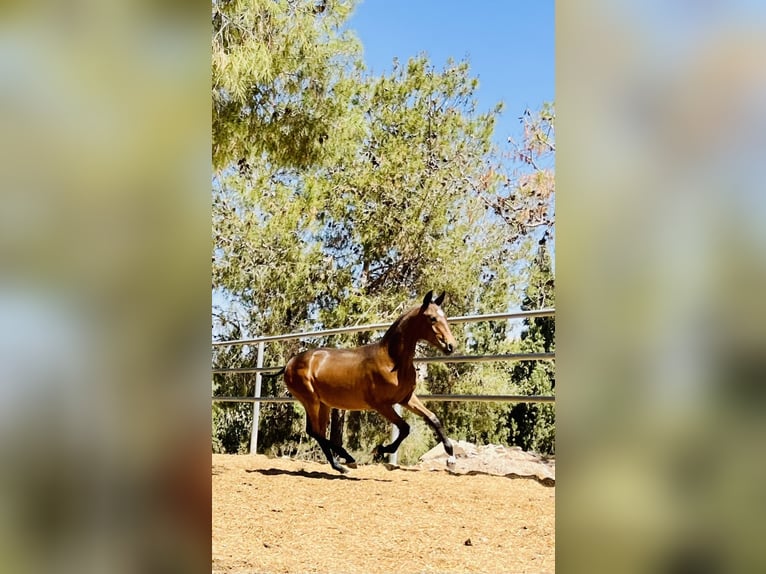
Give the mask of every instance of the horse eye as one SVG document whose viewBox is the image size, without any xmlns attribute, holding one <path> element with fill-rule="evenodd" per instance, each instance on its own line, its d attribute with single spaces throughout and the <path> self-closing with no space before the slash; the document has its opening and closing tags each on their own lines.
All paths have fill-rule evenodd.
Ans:
<svg viewBox="0 0 766 574">
<path fill-rule="evenodd" d="M 431 316 L 430 319 L 431 323 L 435 323 L 437 320 L 437 318 L 433 316 Z"/>
</svg>

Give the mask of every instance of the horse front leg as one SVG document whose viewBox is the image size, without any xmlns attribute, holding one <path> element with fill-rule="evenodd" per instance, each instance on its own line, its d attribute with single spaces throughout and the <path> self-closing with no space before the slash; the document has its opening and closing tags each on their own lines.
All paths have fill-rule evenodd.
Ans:
<svg viewBox="0 0 766 574">
<path fill-rule="evenodd" d="M 378 445 L 373 452 L 373 457 L 376 462 L 380 462 L 385 454 L 389 454 L 395 452 L 399 447 L 401 443 L 408 435 L 410 431 L 410 426 L 395 410 L 392 404 L 378 405 L 373 408 L 397 427 L 399 432 L 395 440 L 388 445 Z"/>
<path fill-rule="evenodd" d="M 434 413 L 425 407 L 418 397 L 413 393 L 408 401 L 404 406 L 409 410 L 421 416 L 434 431 L 438 439 L 443 445 L 445 450 L 448 455 L 447 464 L 448 468 L 455 468 L 456 460 L 452 443 L 445 433 L 441 423 Z"/>
</svg>

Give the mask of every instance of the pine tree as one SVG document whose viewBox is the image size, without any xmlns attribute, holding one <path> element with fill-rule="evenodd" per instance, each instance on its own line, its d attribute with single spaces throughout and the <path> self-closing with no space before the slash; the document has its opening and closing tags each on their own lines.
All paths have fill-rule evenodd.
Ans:
<svg viewBox="0 0 766 574">
<path fill-rule="evenodd" d="M 276 168 L 269 162 L 252 162 L 250 171 L 234 170 L 216 176 L 213 201 L 213 286 L 240 308 L 245 331 L 255 334 L 379 321 L 383 317 L 393 318 L 426 290 L 436 288 L 449 292 L 447 307 L 452 314 L 467 313 L 474 301 L 504 305 L 511 282 L 503 258 L 498 256 L 505 238 L 502 222 L 488 220 L 484 204 L 465 179 L 484 169 L 496 111 L 477 115 L 473 95 L 476 85 L 466 63 L 448 63 L 444 70 L 435 70 L 423 56 L 411 59 L 406 66 L 396 64 L 389 75 L 359 79 L 359 108 L 364 110 L 364 134 L 351 144 L 357 151 L 329 166 L 319 164 L 310 169 Z M 283 405 L 269 405 L 263 412 L 266 427 L 272 410 L 287 421 L 297 418 Z M 329 344 L 352 345 L 363 342 L 357 337 L 337 337 Z M 278 364 L 298 350 L 299 343 L 284 346 L 284 356 L 273 359 Z M 495 282 L 481 282 L 482 276 L 491 272 Z M 380 420 L 378 431 L 388 433 L 388 424 Z M 255 362 L 251 354 L 240 357 L 241 363 Z M 357 414 L 351 424 L 364 424 Z M 314 341 L 301 344 L 325 344 L 329 341 Z M 268 445 L 265 432 L 261 444 Z"/>
<path fill-rule="evenodd" d="M 212 0 L 212 90 L 213 106 L 212 129 L 212 153 L 214 170 L 223 170 L 234 164 L 246 172 L 264 153 L 275 166 L 307 167 L 346 152 L 340 148 L 348 131 L 354 129 L 355 118 L 349 115 L 348 103 L 353 97 L 354 81 L 348 79 L 347 74 L 361 66 L 358 41 L 351 32 L 341 30 L 356 2 L 345 0 Z"/>
<path fill-rule="evenodd" d="M 553 404 L 544 403 L 521 403 L 514 404 L 507 416 L 508 443 L 520 446 L 524 449 L 550 454 L 555 453 L 555 417 Z M 533 263 L 526 295 L 522 305 L 523 310 L 539 309 L 554 306 L 554 284 L 552 264 L 546 241 L 542 240 Z M 549 395 L 555 393 L 555 372 L 554 363 L 547 361 L 526 361 L 516 363 L 512 371 L 512 380 L 517 385 L 518 393 L 526 395 Z M 525 320 L 525 328 L 521 335 L 518 352 L 527 353 L 552 352 L 555 350 L 555 317 L 538 317 Z"/>
</svg>

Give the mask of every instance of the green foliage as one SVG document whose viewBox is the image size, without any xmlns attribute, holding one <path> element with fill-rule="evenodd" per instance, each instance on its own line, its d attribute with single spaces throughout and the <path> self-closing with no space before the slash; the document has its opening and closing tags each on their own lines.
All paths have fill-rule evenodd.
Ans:
<svg viewBox="0 0 766 574">
<path fill-rule="evenodd" d="M 453 294 L 465 295 L 479 289 L 476 281 L 486 267 L 493 266 L 499 274 L 502 266 L 492 257 L 503 247 L 499 227 L 486 220 L 484 206 L 464 181 L 464 175 L 482 169 L 482 157 L 488 150 L 494 114 L 475 115 L 472 93 L 476 82 L 468 76 L 468 65 L 448 63 L 445 71 L 435 71 L 423 57 L 411 59 L 406 67 L 396 64 L 391 75 L 366 80 L 360 105 L 365 109 L 366 135 L 359 143 L 358 152 L 331 169 L 318 170 L 313 180 L 306 183 L 314 194 L 327 198 L 318 216 L 322 228 L 314 240 L 321 244 L 339 283 L 331 296 L 325 288 L 321 318 L 325 325 L 374 310 L 378 317 L 395 312 L 407 298 L 414 298 L 435 284 Z M 451 297 L 451 306 L 465 307 L 466 301 Z"/>
<path fill-rule="evenodd" d="M 555 454 L 555 417 L 553 405 L 536 403 L 518 403 L 511 408 L 508 417 L 508 443 L 518 445 L 523 449 L 548 454 Z M 520 381 L 518 387 L 519 394 L 532 395 L 546 395 L 551 394 L 553 390 L 552 373 L 545 367 L 538 364 L 533 368 L 529 377 Z"/>
<path fill-rule="evenodd" d="M 518 209 L 511 196 L 552 199 L 550 180 L 540 179 L 548 195 L 528 194 L 534 172 L 507 188 L 490 143 L 499 106 L 478 114 L 474 95 L 478 84 L 467 63 L 450 61 L 438 70 L 422 54 L 403 63 L 395 61 L 390 72 L 379 76 L 365 75 L 359 60 L 359 42 L 349 33 L 340 31 L 355 3 L 338 0 L 214 0 L 213 5 L 213 99 L 212 286 L 214 294 L 214 337 L 225 339 L 391 320 L 430 289 L 447 290 L 446 310 L 452 315 L 506 310 L 521 299 L 529 270 L 524 264 L 539 235 L 533 238 L 535 212 Z M 482 442 L 501 442 L 514 427 L 509 405 L 440 403 L 432 405 L 452 436 Z M 511 366 L 483 365 L 430 365 L 420 392 L 504 393 L 513 388 Z M 290 404 L 263 404 L 258 440 L 263 451 L 312 454 L 314 450 L 306 445 L 303 408 Z M 220 404 L 213 409 L 215 448 L 235 453 L 247 448 L 253 405 Z M 508 352 L 512 345 L 505 321 L 455 328 L 455 335 L 472 354 Z M 348 413 L 345 439 L 351 451 L 367 451 L 390 436 L 390 425 L 375 413 Z M 352 346 L 369 342 L 371 334 L 269 344 L 265 365 L 281 365 L 300 349 L 321 345 Z M 215 376 L 212 392 L 222 395 L 253 395 L 254 376 Z M 214 348 L 213 366 L 255 366 L 255 348 Z M 432 446 L 433 433 L 417 420 L 405 449 Z M 285 395 L 282 377 L 263 377 L 262 395 Z M 538 122 L 530 116 L 529 123 L 543 131 L 553 123 L 552 108 L 545 106 Z M 538 145 L 530 154 L 547 152 Z"/>
<path fill-rule="evenodd" d="M 213 436 L 213 453 L 247 453 L 249 448 L 250 432 L 252 421 L 252 405 L 237 403 L 214 404 L 212 420 Z"/>
<path fill-rule="evenodd" d="M 553 405 L 544 403 L 520 403 L 513 406 L 508 415 L 508 441 L 525 449 L 550 454 L 555 453 L 555 417 Z M 526 295 L 521 309 L 536 309 L 554 306 L 554 287 L 551 261 L 546 244 L 542 243 L 538 250 Z M 518 388 L 518 394 L 537 395 L 552 395 L 555 390 L 555 369 L 553 364 L 547 361 L 518 362 L 513 368 L 512 377 Z M 522 334 L 517 351 L 522 353 L 551 352 L 555 351 L 555 320 L 552 316 L 525 320 L 527 328 Z"/>
<path fill-rule="evenodd" d="M 325 0 L 320 4 L 313 0 L 214 0 L 212 7 L 212 88 L 213 108 L 212 127 L 214 168 L 220 169 L 237 162 L 244 167 L 264 154 L 277 165 L 305 167 L 345 152 L 343 145 L 346 132 L 353 132 L 356 119 L 349 115 L 349 103 L 354 97 L 355 83 L 347 79 L 347 73 L 360 67 L 358 41 L 349 33 L 341 33 L 340 28 L 351 13 L 354 3 L 342 0 Z"/>
<path fill-rule="evenodd" d="M 481 444 L 504 442 L 505 434 L 502 423 L 509 407 L 504 403 L 474 402 L 463 402 L 459 403 L 437 403 L 433 405 L 435 411 L 454 438 Z M 455 382 L 450 392 L 456 394 L 504 394 L 508 392 L 509 386 L 507 372 L 500 366 L 489 364 L 481 364 L 466 367 L 465 372 L 454 378 Z"/>
</svg>

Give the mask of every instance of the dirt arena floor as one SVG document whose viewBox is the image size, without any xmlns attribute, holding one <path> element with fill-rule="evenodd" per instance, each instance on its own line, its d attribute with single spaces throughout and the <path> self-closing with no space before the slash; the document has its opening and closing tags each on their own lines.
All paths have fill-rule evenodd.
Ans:
<svg viewBox="0 0 766 574">
<path fill-rule="evenodd" d="M 213 455 L 212 460 L 212 573 L 342 573 L 346 574 L 475 573 L 552 573 L 555 569 L 555 489 L 553 480 L 473 471 L 452 473 L 442 468 L 434 470 L 386 465 L 362 465 L 345 476 L 334 472 L 329 465 L 256 455 Z"/>
</svg>

